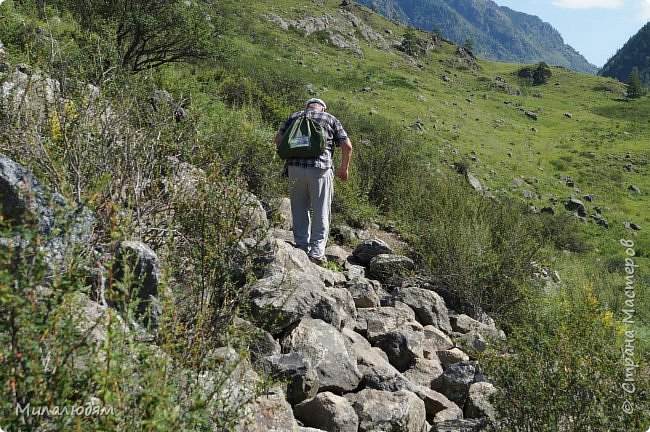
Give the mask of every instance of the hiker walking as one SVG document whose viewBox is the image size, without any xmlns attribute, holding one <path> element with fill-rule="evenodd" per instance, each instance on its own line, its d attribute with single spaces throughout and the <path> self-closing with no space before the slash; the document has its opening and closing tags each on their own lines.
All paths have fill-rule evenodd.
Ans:
<svg viewBox="0 0 650 432">
<path fill-rule="evenodd" d="M 347 181 L 350 158 L 352 151 L 352 144 L 338 119 L 324 110 L 328 108 L 322 99 L 312 98 L 307 101 L 305 110 L 295 112 L 289 116 L 275 138 L 275 143 L 281 157 L 285 158 L 289 181 L 294 240 L 296 247 L 305 251 L 313 262 L 320 264 L 325 263 L 325 250 L 329 232 L 334 175 L 333 154 L 335 147 L 340 147 L 342 151 L 342 161 L 336 175 L 343 181 Z M 314 217 L 309 217 L 311 208 Z M 312 144 L 313 149 L 306 148 Z M 317 143 L 320 139 L 320 149 Z"/>
</svg>

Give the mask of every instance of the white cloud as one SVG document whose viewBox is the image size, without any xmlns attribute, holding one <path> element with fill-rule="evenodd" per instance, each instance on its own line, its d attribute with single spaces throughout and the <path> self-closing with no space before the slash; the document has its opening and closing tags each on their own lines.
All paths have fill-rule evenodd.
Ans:
<svg viewBox="0 0 650 432">
<path fill-rule="evenodd" d="M 641 9 L 640 16 L 640 20 L 645 21 L 646 21 L 650 20 L 650 0 L 641 0 L 640 3 L 640 11 Z"/>
<path fill-rule="evenodd" d="M 616 9 L 621 8 L 625 5 L 623 0 L 553 0 L 552 4 L 557 7 L 571 9 L 592 9 L 596 8 L 605 9 Z M 650 5 L 649 0 L 642 0 L 649 5 Z"/>
</svg>

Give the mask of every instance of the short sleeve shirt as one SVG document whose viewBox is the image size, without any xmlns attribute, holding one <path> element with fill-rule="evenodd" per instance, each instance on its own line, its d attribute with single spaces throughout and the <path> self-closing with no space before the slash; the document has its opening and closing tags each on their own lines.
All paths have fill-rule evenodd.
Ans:
<svg viewBox="0 0 650 432">
<path fill-rule="evenodd" d="M 330 114 L 322 111 L 312 110 L 306 110 L 307 115 L 322 126 L 326 135 L 327 141 L 327 147 L 325 152 L 318 157 L 306 158 L 293 158 L 287 159 L 286 164 L 291 166 L 312 167 L 323 169 L 328 169 L 333 168 L 333 164 L 332 157 L 335 145 L 337 147 L 348 139 L 348 135 L 337 118 Z M 291 114 L 280 129 L 279 134 L 284 135 L 294 119 L 306 112 L 304 111 L 299 111 Z"/>
</svg>

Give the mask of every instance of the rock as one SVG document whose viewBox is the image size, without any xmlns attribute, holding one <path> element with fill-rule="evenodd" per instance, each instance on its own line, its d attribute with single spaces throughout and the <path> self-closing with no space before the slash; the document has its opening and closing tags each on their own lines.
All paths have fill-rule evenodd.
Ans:
<svg viewBox="0 0 650 432">
<path fill-rule="evenodd" d="M 433 383 L 443 372 L 443 367 L 438 359 L 432 359 L 416 358 L 413 364 L 403 373 L 404 377 L 414 384 L 423 386 L 430 389 Z"/>
<path fill-rule="evenodd" d="M 109 305 L 122 309 L 126 306 L 125 300 L 136 298 L 139 302 L 136 309 L 137 316 L 143 318 L 144 322 L 155 326 L 163 310 L 158 298 L 160 285 L 162 281 L 161 264 L 155 252 L 142 242 L 136 241 L 121 241 L 116 248 L 115 261 L 113 265 L 113 280 L 123 282 L 131 282 L 130 286 L 126 287 L 128 292 L 121 291 L 118 284 L 112 284 L 114 291 L 106 293 Z"/>
<path fill-rule="evenodd" d="M 477 419 L 456 419 L 454 420 L 446 420 L 435 424 L 433 428 L 430 432 L 480 432 L 484 430 L 484 426 L 487 425 L 485 421 Z"/>
<path fill-rule="evenodd" d="M 555 211 L 553 207 L 549 206 L 545 206 L 539 211 L 543 214 L 547 214 L 554 215 L 555 213 Z"/>
<path fill-rule="evenodd" d="M 392 294 L 394 298 L 408 305 L 415 313 L 417 320 L 424 325 L 432 325 L 443 331 L 448 333 L 452 330 L 448 314 L 448 310 L 442 297 L 433 291 L 414 287 L 396 288 Z"/>
<path fill-rule="evenodd" d="M 588 195 L 583 195 L 583 199 L 587 201 L 588 202 L 594 202 L 595 198 L 595 196 L 591 194 L 586 194 Z"/>
<path fill-rule="evenodd" d="M 262 231 L 267 229 L 269 224 L 267 219 L 266 212 L 258 198 L 254 195 L 248 192 L 244 192 L 241 197 L 241 203 L 240 212 L 241 222 L 247 232 L 254 232 L 260 230 Z"/>
<path fill-rule="evenodd" d="M 356 310 L 352 296 L 347 290 L 338 288 L 326 287 L 318 303 L 311 310 L 310 315 L 314 318 L 320 319 L 334 326 L 335 328 L 340 329 L 343 327 L 354 327 L 356 320 Z"/>
<path fill-rule="evenodd" d="M 281 347 L 271 334 L 257 327 L 248 321 L 238 317 L 235 317 L 233 324 L 237 332 L 246 335 L 250 340 L 248 347 L 251 356 L 251 360 L 254 362 L 263 357 L 280 354 Z"/>
<path fill-rule="evenodd" d="M 345 277 L 349 280 L 353 280 L 357 278 L 361 278 L 366 276 L 366 268 L 362 266 L 351 263 L 348 259 L 344 265 L 345 270 L 344 273 Z"/>
<path fill-rule="evenodd" d="M 453 316 L 450 319 L 452 327 L 455 331 L 462 333 L 468 333 L 472 330 L 475 330 L 483 335 L 484 337 L 505 339 L 505 335 L 493 325 L 488 325 L 480 322 L 464 314 Z"/>
<path fill-rule="evenodd" d="M 460 407 L 464 406 L 467 396 L 469 388 L 475 377 L 475 368 L 471 363 L 462 362 L 450 365 L 443 373 L 442 375 L 435 380 L 432 386 L 434 390 L 438 391 L 454 402 Z"/>
<path fill-rule="evenodd" d="M 305 316 L 309 316 L 313 308 L 320 302 L 325 286 L 323 282 L 314 276 L 295 271 L 290 271 L 286 274 L 278 273 L 270 277 L 258 280 L 250 289 L 251 307 L 253 316 L 258 317 L 266 330 L 276 335 L 288 327 L 297 322 Z"/>
<path fill-rule="evenodd" d="M 418 330 L 422 328 L 420 324 L 416 322 L 414 313 L 410 308 L 388 307 L 380 307 L 378 308 L 363 308 L 357 310 L 357 320 L 355 330 L 372 342 L 375 341 L 383 335 L 393 330 L 402 328 Z"/>
<path fill-rule="evenodd" d="M 295 351 L 302 354 L 311 364 L 315 369 L 320 379 L 320 391 L 347 392 L 355 389 L 361 380 L 362 376 L 356 364 L 356 360 L 350 356 L 347 350 L 344 337 L 332 326 L 324 321 L 310 318 L 303 318 L 298 325 L 282 342 L 282 347 L 285 352 Z"/>
<path fill-rule="evenodd" d="M 290 199 L 286 197 L 282 197 L 277 203 L 274 207 L 270 213 L 270 217 L 273 222 L 279 227 L 286 230 L 292 230 L 292 221 L 291 204 Z"/>
<path fill-rule="evenodd" d="M 370 280 L 363 277 L 358 277 L 347 282 L 345 286 L 352 296 L 354 303 L 357 308 L 371 308 L 378 307 L 380 303 L 380 299 L 377 292 L 381 287 L 380 283 L 374 280 Z"/>
<path fill-rule="evenodd" d="M 488 343 L 483 335 L 479 331 L 475 330 L 470 330 L 469 332 L 460 336 L 456 340 L 459 344 L 463 346 L 471 349 L 479 353 L 483 352 L 487 349 Z"/>
<path fill-rule="evenodd" d="M 325 251 L 325 255 L 328 261 L 333 262 L 340 266 L 344 266 L 347 260 L 349 254 L 346 250 L 341 247 L 337 245 L 332 245 L 327 247 Z"/>
<path fill-rule="evenodd" d="M 374 344 L 385 352 L 391 365 L 400 371 L 404 371 L 418 358 L 423 358 L 423 350 L 422 346 L 423 334 L 422 332 L 409 329 L 396 329 L 383 334 L 375 339 Z"/>
<path fill-rule="evenodd" d="M 444 351 L 452 348 L 454 345 L 453 341 L 444 333 L 439 329 L 431 325 L 423 327 L 424 336 L 423 345 L 423 353 L 425 358 L 432 359 L 438 359 L 438 351 Z"/>
<path fill-rule="evenodd" d="M 636 193 L 641 193 L 641 191 L 639 187 L 635 185 L 631 185 L 628 187 L 628 191 L 629 190 Z"/>
<path fill-rule="evenodd" d="M 565 202 L 565 208 L 570 211 L 576 211 L 577 213 L 580 217 L 584 217 L 587 215 L 586 208 L 583 203 L 579 200 L 572 197 L 569 201 Z"/>
<path fill-rule="evenodd" d="M 493 421 L 496 419 L 496 412 L 490 401 L 490 396 L 496 392 L 496 388 L 491 383 L 485 382 L 477 382 L 470 385 L 468 395 L 464 409 L 464 416 L 467 418 L 477 418 L 486 417 Z"/>
<path fill-rule="evenodd" d="M 533 197 L 533 195 L 531 191 L 527 190 L 523 190 L 522 192 L 522 196 L 527 199 L 532 199 Z"/>
<path fill-rule="evenodd" d="M 574 187 L 574 182 L 571 178 L 567 178 L 566 181 L 566 186 L 569 187 Z"/>
<path fill-rule="evenodd" d="M 433 423 L 437 421 L 462 418 L 463 412 L 457 405 L 442 394 L 430 388 L 422 386 L 417 386 L 413 391 L 419 398 L 424 401 L 427 421 Z"/>
<path fill-rule="evenodd" d="M 537 121 L 538 117 L 537 113 L 530 111 L 525 111 L 525 115 L 530 118 Z"/>
<path fill-rule="evenodd" d="M 566 112 L 565 111 L 564 116 L 570 119 L 572 118 L 572 114 L 570 112 Z"/>
<path fill-rule="evenodd" d="M 495 326 L 494 320 L 480 307 L 462 298 L 461 296 L 447 288 L 445 284 L 440 284 L 434 281 L 434 291 L 442 297 L 448 309 L 460 313 L 465 314 L 477 321 L 478 321 L 489 326 Z"/>
<path fill-rule="evenodd" d="M 294 417 L 291 407 L 285 398 L 284 394 L 279 392 L 260 396 L 244 407 L 243 417 L 235 428 L 235 432 L 300 432 L 299 427 Z"/>
<path fill-rule="evenodd" d="M 309 361 L 301 354 L 296 352 L 292 352 L 287 354 L 278 354 L 266 357 L 260 360 L 261 369 L 267 374 L 272 377 L 282 379 L 287 381 L 286 388 L 286 396 L 288 401 L 293 405 L 315 396 L 318 392 L 320 381 L 317 373 Z"/>
<path fill-rule="evenodd" d="M 468 171 L 466 173 L 466 178 L 470 185 L 474 190 L 480 191 L 484 190 L 479 180 L 472 174 Z"/>
<path fill-rule="evenodd" d="M 13 224 L 24 224 L 30 213 L 40 226 L 42 233 L 49 234 L 52 228 L 54 216 L 47 200 L 43 186 L 32 174 L 19 164 L 0 154 L 0 209 L 2 217 Z"/>
<path fill-rule="evenodd" d="M 333 238 L 342 243 L 349 244 L 356 242 L 359 238 L 355 230 L 347 225 L 342 225 L 340 226 L 336 226 L 331 229 L 331 234 Z"/>
<path fill-rule="evenodd" d="M 355 411 L 350 402 L 345 398 L 334 394 L 330 392 L 324 392 L 311 399 L 302 402 L 294 407 L 294 413 L 297 419 L 305 425 L 321 429 L 325 431 L 346 432 L 357 432 L 359 425 L 359 420 Z"/>
<path fill-rule="evenodd" d="M 374 257 L 373 257 L 369 264 L 369 272 L 371 276 L 376 278 L 381 281 L 386 281 L 393 277 L 397 277 L 402 276 L 415 269 L 414 261 L 405 256 L 390 254 L 380 254 Z"/>
<path fill-rule="evenodd" d="M 356 355 L 358 367 L 363 376 L 361 385 L 364 387 L 378 390 L 395 391 L 403 389 L 412 390 L 414 385 L 402 374 L 389 363 L 385 353 L 378 348 L 374 347 L 366 350 L 359 345 L 353 345 Z"/>
<path fill-rule="evenodd" d="M 457 347 L 456 347 L 449 350 L 438 351 L 438 357 L 443 369 L 447 369 L 450 365 L 462 362 L 466 362 L 469 361 L 469 356 Z"/>
<path fill-rule="evenodd" d="M 391 392 L 369 389 L 365 389 L 358 393 L 344 396 L 351 402 L 359 418 L 359 432 L 374 432 L 380 430 L 384 432 L 423 432 L 426 420 L 426 414 L 424 402 L 411 392 L 403 390 Z"/>
<path fill-rule="evenodd" d="M 153 94 L 149 98 L 149 102 L 151 105 L 154 112 L 158 111 L 163 103 L 167 105 L 171 115 L 174 117 L 177 122 L 186 119 L 188 115 L 186 111 L 183 107 L 181 102 L 174 100 L 170 93 L 165 90 L 155 90 Z"/>
<path fill-rule="evenodd" d="M 382 240 L 374 239 L 362 241 L 352 252 L 353 257 L 362 265 L 368 265 L 373 258 L 381 254 L 394 254 L 391 248 Z"/>
<path fill-rule="evenodd" d="M 640 226 L 635 223 L 629 221 L 625 221 L 624 224 L 625 227 L 629 229 L 631 229 L 637 231 L 642 229 Z"/>
</svg>

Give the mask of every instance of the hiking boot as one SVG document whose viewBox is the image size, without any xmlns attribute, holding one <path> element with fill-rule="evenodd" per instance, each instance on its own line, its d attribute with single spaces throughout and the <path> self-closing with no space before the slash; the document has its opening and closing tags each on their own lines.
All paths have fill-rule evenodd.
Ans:
<svg viewBox="0 0 650 432">
<path fill-rule="evenodd" d="M 309 256 L 310 261 L 315 264 L 320 266 L 323 267 L 327 261 L 325 256 L 321 257 Z"/>
</svg>

